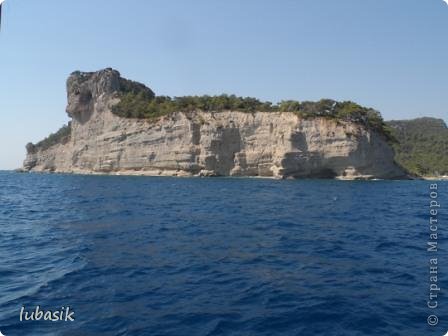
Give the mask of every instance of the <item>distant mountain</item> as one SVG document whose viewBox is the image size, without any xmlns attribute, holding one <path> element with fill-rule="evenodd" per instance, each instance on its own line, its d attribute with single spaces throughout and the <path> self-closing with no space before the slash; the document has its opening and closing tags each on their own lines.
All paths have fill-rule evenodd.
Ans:
<svg viewBox="0 0 448 336">
<path fill-rule="evenodd" d="M 431 176 L 448 175 L 448 130 L 447 126 L 443 120 L 439 119 L 425 117 L 411 120 L 397 120 L 386 122 L 392 128 L 392 133 L 397 140 L 394 146 L 396 153 L 395 161 L 410 172 L 422 176 Z"/>
</svg>

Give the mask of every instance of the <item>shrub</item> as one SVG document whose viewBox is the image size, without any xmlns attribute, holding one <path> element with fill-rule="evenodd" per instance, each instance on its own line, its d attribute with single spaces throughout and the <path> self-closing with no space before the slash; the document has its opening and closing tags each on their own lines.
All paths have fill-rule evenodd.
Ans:
<svg viewBox="0 0 448 336">
<path fill-rule="evenodd" d="M 63 144 L 67 142 L 70 138 L 71 134 L 71 124 L 70 122 L 62 127 L 55 133 L 50 134 L 50 135 L 35 145 L 34 146 L 33 150 L 45 150 L 57 144 Z M 28 144 L 27 147 L 29 146 Z"/>
<path fill-rule="evenodd" d="M 143 86 L 143 88 L 132 82 L 123 84 L 120 102 L 112 108 L 112 112 L 119 116 L 127 118 L 139 118 L 152 119 L 175 112 L 190 112 L 198 110 L 213 112 L 227 111 L 256 112 L 273 112 L 277 111 L 286 112 L 293 112 L 303 118 L 309 118 L 322 117 L 340 120 L 344 120 L 362 124 L 385 135 L 389 141 L 393 141 L 393 136 L 384 123 L 380 113 L 374 109 L 363 107 L 351 101 L 338 102 L 330 99 L 323 99 L 317 102 L 288 100 L 275 104 L 268 102 L 263 102 L 255 98 L 223 94 L 216 96 L 187 96 L 179 97 L 155 96 L 152 91 Z"/>
</svg>

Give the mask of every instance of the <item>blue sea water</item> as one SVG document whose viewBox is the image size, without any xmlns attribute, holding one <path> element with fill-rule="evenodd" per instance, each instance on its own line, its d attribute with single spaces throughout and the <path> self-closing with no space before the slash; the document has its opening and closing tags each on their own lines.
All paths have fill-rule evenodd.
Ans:
<svg viewBox="0 0 448 336">
<path fill-rule="evenodd" d="M 22 174 L 0 171 L 0 330 L 5 335 L 171 335 L 175 336 L 216 335 L 316 335 L 345 336 L 444 335 L 448 328 L 448 270 L 447 237 L 448 182 L 438 182 L 438 201 L 442 204 L 439 216 L 438 286 L 443 290 L 438 299 L 439 307 L 431 311 L 427 306 L 430 285 L 427 246 L 429 236 L 429 186 L 433 181 L 390 181 L 348 182 L 325 180 L 278 181 L 261 179 L 200 178 L 175 178 Z M 75 322 L 19 321 L 21 307 L 30 311 L 38 305 L 45 310 L 55 310 L 69 306 L 75 313 Z M 440 322 L 435 328 L 427 325 L 427 316 L 436 313 Z"/>
</svg>

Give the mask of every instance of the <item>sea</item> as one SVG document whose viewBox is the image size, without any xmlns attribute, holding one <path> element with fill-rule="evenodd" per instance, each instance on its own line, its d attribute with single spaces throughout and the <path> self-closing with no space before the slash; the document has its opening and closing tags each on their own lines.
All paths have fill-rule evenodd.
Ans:
<svg viewBox="0 0 448 336">
<path fill-rule="evenodd" d="M 170 336 L 258 335 L 343 336 L 403 336 L 446 335 L 448 326 L 448 181 L 378 181 L 280 180 L 249 178 L 187 178 L 26 174 L 4 171 L 0 173 L 0 333 L 6 336 L 39 335 L 137 335 Z"/>
</svg>

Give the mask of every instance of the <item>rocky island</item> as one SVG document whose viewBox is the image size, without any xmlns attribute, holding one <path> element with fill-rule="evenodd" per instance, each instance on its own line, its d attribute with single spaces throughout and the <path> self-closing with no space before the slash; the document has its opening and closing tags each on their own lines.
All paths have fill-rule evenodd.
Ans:
<svg viewBox="0 0 448 336">
<path fill-rule="evenodd" d="M 406 178 L 406 172 L 395 163 L 390 134 L 379 113 L 350 102 L 339 102 L 324 100 L 315 103 L 288 101 L 275 105 L 264 103 L 252 98 L 241 98 L 233 96 L 221 96 L 185 97 L 173 98 L 156 96 L 153 91 L 142 84 L 122 78 L 117 70 L 106 69 L 96 72 L 74 72 L 67 80 L 68 105 L 66 110 L 72 121 L 56 133 L 36 144 L 28 144 L 23 170 L 35 172 L 48 172 L 94 174 L 116 174 L 170 176 L 250 176 L 284 178 L 393 179 Z"/>
</svg>

